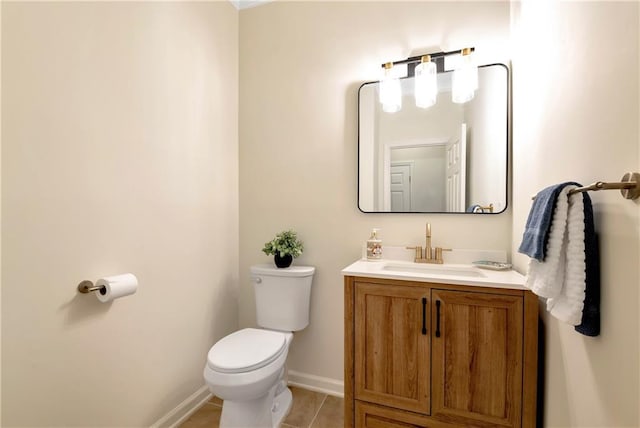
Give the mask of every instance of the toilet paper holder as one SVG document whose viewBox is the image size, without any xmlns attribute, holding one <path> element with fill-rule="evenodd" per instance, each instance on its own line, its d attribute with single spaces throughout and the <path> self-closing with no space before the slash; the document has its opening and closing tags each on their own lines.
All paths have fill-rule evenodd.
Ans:
<svg viewBox="0 0 640 428">
<path fill-rule="evenodd" d="M 77 288 L 80 293 L 86 294 L 92 292 L 94 292 L 100 290 L 101 294 L 105 294 L 107 289 L 103 286 L 95 285 L 92 281 L 88 280 L 84 280 L 79 283 Z"/>
</svg>

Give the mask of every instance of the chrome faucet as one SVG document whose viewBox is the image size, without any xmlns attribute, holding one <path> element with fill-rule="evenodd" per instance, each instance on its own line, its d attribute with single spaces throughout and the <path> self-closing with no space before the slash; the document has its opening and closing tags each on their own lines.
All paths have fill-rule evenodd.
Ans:
<svg viewBox="0 0 640 428">
<path fill-rule="evenodd" d="M 451 251 L 451 249 L 447 249 L 439 247 L 432 248 L 431 235 L 431 227 L 430 223 L 426 223 L 426 231 L 425 235 L 426 241 L 426 245 L 423 253 L 423 249 L 421 246 L 407 247 L 406 248 L 415 250 L 415 256 L 414 261 L 417 263 L 443 264 L 442 251 Z"/>
</svg>

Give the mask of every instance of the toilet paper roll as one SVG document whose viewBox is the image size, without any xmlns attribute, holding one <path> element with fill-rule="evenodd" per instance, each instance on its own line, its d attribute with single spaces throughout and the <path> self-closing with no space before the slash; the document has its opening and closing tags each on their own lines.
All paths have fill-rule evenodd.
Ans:
<svg viewBox="0 0 640 428">
<path fill-rule="evenodd" d="M 96 293 L 97 298 L 104 303 L 112 301 L 115 299 L 133 294 L 136 292 L 138 285 L 138 281 L 134 274 L 129 273 L 101 278 L 96 281 L 96 285 L 101 287 Z"/>
</svg>

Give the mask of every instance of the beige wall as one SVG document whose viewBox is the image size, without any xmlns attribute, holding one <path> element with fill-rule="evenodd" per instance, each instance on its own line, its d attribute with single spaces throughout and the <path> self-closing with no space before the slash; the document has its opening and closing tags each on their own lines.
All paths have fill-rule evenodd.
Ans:
<svg viewBox="0 0 640 428">
<path fill-rule="evenodd" d="M 588 183 L 598 180 L 616 181 L 627 171 L 639 171 L 639 52 L 638 35 L 640 18 L 638 2 L 548 2 L 526 1 L 516 7 L 514 71 L 514 205 L 513 246 L 519 245 L 531 202 L 530 196 L 545 186 L 568 180 Z M 640 289 L 639 254 L 639 202 L 625 201 L 617 191 L 591 192 L 601 248 L 602 333 L 596 338 L 581 336 L 570 327 L 549 316 L 544 317 L 546 339 L 545 410 L 544 427 L 640 427 L 639 415 L 640 323 L 638 305 Z M 517 254 L 514 259 L 518 269 L 525 271 L 528 258 Z"/>
<path fill-rule="evenodd" d="M 311 323 L 307 329 L 297 334 L 291 348 L 289 368 L 295 371 L 341 381 L 343 377 L 343 285 L 340 270 L 361 256 L 361 248 L 373 227 L 380 227 L 385 245 L 420 244 L 424 242 L 424 228 L 427 221 L 433 223 L 433 244 L 445 247 L 511 250 L 511 212 L 489 217 L 454 215 L 374 215 L 359 213 L 356 203 L 357 175 L 357 90 L 362 82 L 379 78 L 380 63 L 428 51 L 458 48 L 472 43 L 490 50 L 506 43 L 509 32 L 509 4 L 505 2 L 484 3 L 480 2 L 276 2 L 240 12 L 240 325 L 254 325 L 254 299 L 247 272 L 251 264 L 272 261 L 260 251 L 264 243 L 282 229 L 295 228 L 305 243 L 305 253 L 294 263 L 318 267 L 312 290 Z"/>
<path fill-rule="evenodd" d="M 210 344 L 237 327 L 238 217 L 237 94 L 238 82 L 238 12 L 227 2 L 203 3 L 2 3 L 2 256 L 2 358 L 3 426 L 149 426 L 203 385 L 202 370 Z M 93 296 L 79 295 L 75 289 L 80 280 L 133 271 L 141 282 L 137 294 L 102 305 Z"/>
<path fill-rule="evenodd" d="M 0 425 L 2 420 L 2 395 L 1 391 L 2 367 L 2 343 L 1 338 L 2 324 L 1 309 L 0 311 Z M 2 99 L 2 81 L 1 77 L 2 61 L 1 49 L 2 41 L 2 6 L 0 3 L 0 100 Z M 2 181 L 2 161 L 1 163 L 2 155 L 2 119 L 1 121 L 2 113 L 2 103 L 0 102 L 0 188 Z M 1 254 L 2 245 L 0 245 L 0 310 L 2 306 L 1 292 L 2 286 L 2 258 Z M 1 225 L 2 213 L 2 199 L 0 194 L 0 223 Z M 0 225 L 0 244 L 2 239 L 2 228 Z"/>
<path fill-rule="evenodd" d="M 343 302 L 341 269 L 359 257 L 371 227 L 381 227 L 385 245 L 422 243 L 424 222 L 432 222 L 436 246 L 509 250 L 518 246 L 533 194 L 544 186 L 564 180 L 617 180 L 626 170 L 640 170 L 638 55 L 640 17 L 637 3 L 562 3 L 529 1 L 514 4 L 514 201 L 506 214 L 483 218 L 455 215 L 365 215 L 356 210 L 357 90 L 361 82 L 378 78 L 379 63 L 423 52 L 469 45 L 498 51 L 509 39 L 509 4 L 505 2 L 276 2 L 238 13 L 227 3 L 2 3 L 2 425 L 149 425 L 203 385 L 202 366 L 209 345 L 238 325 L 254 325 L 254 302 L 246 271 L 251 264 L 271 261 L 259 251 L 277 231 L 294 227 L 306 243 L 306 252 L 295 263 L 316 265 L 310 327 L 295 336 L 288 365 L 293 371 L 342 380 Z M 603 327 L 600 338 L 586 338 L 546 316 L 545 426 L 639 426 L 640 294 L 639 203 L 624 201 L 616 192 L 592 193 L 602 251 Z M 74 291 L 78 281 L 126 271 L 137 273 L 141 283 L 138 293 L 105 306 Z M 527 258 L 514 252 L 512 261 L 524 272 Z"/>
</svg>

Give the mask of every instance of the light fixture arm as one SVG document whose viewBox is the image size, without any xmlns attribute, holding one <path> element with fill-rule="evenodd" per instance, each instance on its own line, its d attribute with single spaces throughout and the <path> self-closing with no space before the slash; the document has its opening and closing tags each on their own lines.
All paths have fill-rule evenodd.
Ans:
<svg viewBox="0 0 640 428">
<path fill-rule="evenodd" d="M 413 77 L 415 74 L 415 66 L 420 63 L 423 56 L 429 55 L 434 63 L 436 63 L 437 69 L 439 73 L 444 71 L 444 57 L 452 55 L 460 55 L 462 51 L 461 49 L 453 51 L 430 53 L 410 57 L 406 59 L 381 64 L 382 69 L 389 68 L 393 66 L 407 64 L 407 77 Z M 469 48 L 464 48 L 470 53 L 475 51 L 474 46 Z"/>
</svg>

